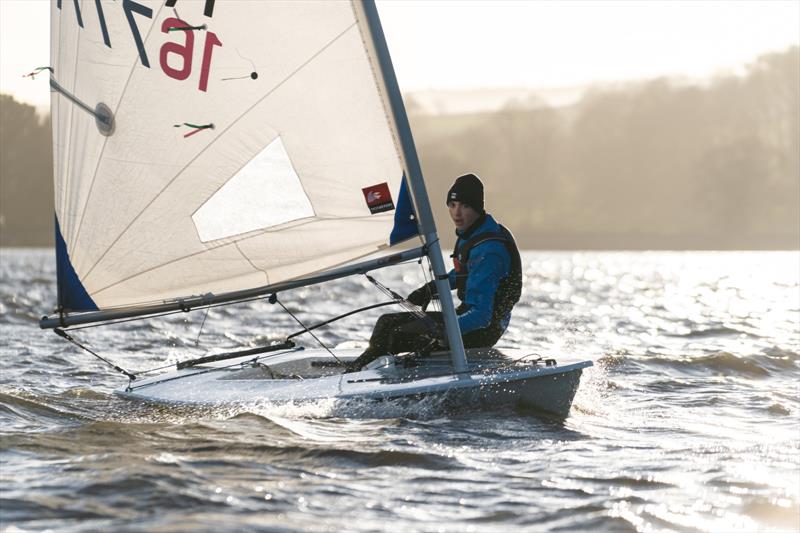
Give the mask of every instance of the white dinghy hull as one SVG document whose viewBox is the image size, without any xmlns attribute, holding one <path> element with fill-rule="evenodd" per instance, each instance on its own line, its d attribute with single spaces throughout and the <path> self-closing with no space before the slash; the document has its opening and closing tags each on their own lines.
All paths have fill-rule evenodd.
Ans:
<svg viewBox="0 0 800 533">
<path fill-rule="evenodd" d="M 345 374 L 336 359 L 325 351 L 296 349 L 263 357 L 246 357 L 194 366 L 151 378 L 131 382 L 127 388 L 116 391 L 123 397 L 157 403 L 205 406 L 264 402 L 268 404 L 301 403 L 332 399 L 346 401 L 417 401 L 424 398 L 436 397 L 445 408 L 466 409 L 478 407 L 518 407 L 535 410 L 555 417 L 567 417 L 583 370 L 592 365 L 590 360 L 558 366 L 554 361 L 525 362 L 520 353 L 493 350 L 472 351 L 469 370 L 461 374 L 453 374 L 447 353 L 438 353 L 410 364 L 392 356 L 381 357 L 365 370 Z M 355 350 L 337 352 L 338 359 L 345 362 L 353 360 L 358 354 Z"/>
</svg>

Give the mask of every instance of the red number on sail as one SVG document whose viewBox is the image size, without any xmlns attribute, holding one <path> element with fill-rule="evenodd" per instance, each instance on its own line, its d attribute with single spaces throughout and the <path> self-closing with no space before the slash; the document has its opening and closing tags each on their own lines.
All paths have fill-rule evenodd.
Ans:
<svg viewBox="0 0 800 533">
<path fill-rule="evenodd" d="M 179 28 L 178 32 L 184 34 L 185 40 L 183 44 L 175 42 L 167 42 L 162 45 L 160 52 L 160 64 L 162 69 L 169 77 L 179 80 L 186 80 L 191 74 L 194 40 L 194 28 L 178 18 L 166 18 L 162 24 L 162 33 L 170 33 L 170 29 Z M 214 32 L 207 32 L 202 56 L 199 90 L 206 92 L 210 73 L 211 62 L 214 46 L 222 46 L 222 43 Z M 169 54 L 178 55 L 182 60 L 182 68 L 174 68 L 169 65 L 168 60 Z"/>
<path fill-rule="evenodd" d="M 171 33 L 183 34 L 185 38 L 184 44 L 173 42 L 167 42 L 161 47 L 160 54 L 160 64 L 162 69 L 169 77 L 179 80 L 184 80 L 188 78 L 191 73 L 194 38 L 193 31 L 189 29 L 176 31 Z M 168 18 L 163 21 L 161 29 L 163 33 L 169 33 L 170 28 L 187 28 L 189 24 L 176 18 Z M 182 67 L 179 69 L 170 67 L 167 59 L 169 54 L 174 54 L 182 58 Z"/>
<path fill-rule="evenodd" d="M 207 89 L 211 60 L 214 46 L 222 46 L 222 44 L 215 33 L 209 31 L 206 36 L 206 37 L 201 68 L 201 73 L 199 87 L 200 90 L 205 92 Z"/>
</svg>

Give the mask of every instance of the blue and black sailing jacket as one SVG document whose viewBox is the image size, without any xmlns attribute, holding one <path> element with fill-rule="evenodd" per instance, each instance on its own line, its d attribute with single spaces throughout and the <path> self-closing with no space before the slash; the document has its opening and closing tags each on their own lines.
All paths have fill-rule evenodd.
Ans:
<svg viewBox="0 0 800 533">
<path fill-rule="evenodd" d="M 450 288 L 457 290 L 462 303 L 457 310 L 459 324 L 462 334 L 488 328 L 496 330 L 499 336 L 508 326 L 513 306 L 520 298 L 522 282 L 521 260 L 518 249 L 511 233 L 488 214 L 484 214 L 469 228 L 461 232 L 456 232 L 458 237 L 453 255 L 454 267 L 449 273 Z"/>
</svg>

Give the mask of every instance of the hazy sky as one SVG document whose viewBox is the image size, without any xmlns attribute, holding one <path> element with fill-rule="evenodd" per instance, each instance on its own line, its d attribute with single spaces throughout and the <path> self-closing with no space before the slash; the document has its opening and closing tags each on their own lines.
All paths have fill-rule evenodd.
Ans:
<svg viewBox="0 0 800 533">
<path fill-rule="evenodd" d="M 401 87 L 405 90 L 434 89 L 465 89 L 527 86 L 541 88 L 583 85 L 591 82 L 648 78 L 664 75 L 703 77 L 740 67 L 765 51 L 780 50 L 800 42 L 800 0 L 754 1 L 660 1 L 644 0 L 608 1 L 457 1 L 382 0 L 378 6 Z M 49 101 L 48 79 L 42 75 L 34 81 L 21 77 L 35 67 L 49 65 L 49 0 L 0 0 L 0 92 L 15 94 L 18 99 L 45 107 Z"/>
</svg>

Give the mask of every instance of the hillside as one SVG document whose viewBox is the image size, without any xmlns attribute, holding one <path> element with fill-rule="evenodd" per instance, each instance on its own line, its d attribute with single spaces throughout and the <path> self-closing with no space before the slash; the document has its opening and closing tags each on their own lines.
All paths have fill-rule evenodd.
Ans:
<svg viewBox="0 0 800 533">
<path fill-rule="evenodd" d="M 571 106 L 550 107 L 545 103 L 516 100 L 498 111 L 436 115 L 412 100 L 408 102 L 409 117 L 445 248 L 454 242 L 444 203 L 445 192 L 455 176 L 471 170 L 485 179 L 488 209 L 513 231 L 525 249 L 798 249 L 800 240 L 800 51 L 798 47 L 764 56 L 748 67 L 746 75 L 721 77 L 700 85 L 666 79 L 590 89 Z M 49 120 L 39 121 L 33 107 L 14 101 L 9 95 L 0 95 L 0 244 L 4 246 L 39 246 L 52 244 L 53 199 Z"/>
</svg>

